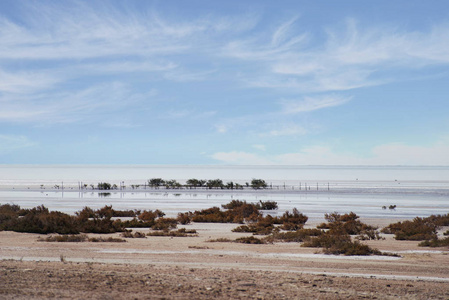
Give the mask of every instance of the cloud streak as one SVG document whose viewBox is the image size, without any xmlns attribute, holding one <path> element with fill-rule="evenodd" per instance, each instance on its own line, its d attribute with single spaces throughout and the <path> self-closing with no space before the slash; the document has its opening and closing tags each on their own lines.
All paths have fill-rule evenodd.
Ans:
<svg viewBox="0 0 449 300">
<path fill-rule="evenodd" d="M 18 135 L 8 135 L 0 134 L 0 154 L 8 153 L 9 152 L 24 148 L 32 147 L 33 146 L 37 144 L 29 140 L 26 136 Z"/>
<path fill-rule="evenodd" d="M 306 32 L 292 34 L 288 29 L 301 20 L 296 18 L 291 21 L 281 25 L 272 36 L 272 43 L 267 44 L 264 39 L 251 37 L 247 39 L 229 42 L 223 54 L 244 61 L 257 61 L 263 65 L 266 71 L 262 73 L 250 73 L 242 75 L 247 85 L 253 87 L 285 89 L 298 92 L 309 93 L 339 91 L 345 91 L 363 87 L 379 85 L 391 82 L 391 78 L 386 79 L 378 76 L 379 72 L 393 69 L 415 71 L 419 68 L 449 64 L 449 55 L 446 50 L 449 45 L 449 27 L 447 23 L 440 23 L 426 31 L 409 32 L 383 26 L 378 28 L 365 28 L 352 19 L 347 19 L 345 29 L 330 28 L 326 29 L 327 39 L 322 44 L 310 44 L 312 33 Z M 286 40 L 295 42 L 279 43 Z M 404 80 L 403 77 L 396 80 Z"/>
<path fill-rule="evenodd" d="M 449 152 L 449 143 L 439 142 L 430 146 L 415 146 L 398 143 L 386 144 L 380 145 L 372 148 L 370 157 L 362 157 L 355 154 L 343 154 L 334 152 L 331 147 L 321 146 L 311 146 L 303 148 L 297 152 L 278 154 L 262 154 L 239 151 L 223 152 L 214 153 L 211 157 L 219 162 L 227 164 L 256 165 L 356 165 L 424 165 L 445 166 L 449 165 L 449 159 L 447 155 Z"/>
<path fill-rule="evenodd" d="M 282 100 L 281 103 L 282 107 L 282 111 L 287 114 L 294 114 L 304 112 L 309 112 L 313 111 L 342 105 L 346 103 L 352 99 L 349 97 L 345 97 L 337 95 L 322 95 L 324 96 L 314 97 L 307 96 L 303 99 L 298 101 L 290 100 Z"/>
</svg>

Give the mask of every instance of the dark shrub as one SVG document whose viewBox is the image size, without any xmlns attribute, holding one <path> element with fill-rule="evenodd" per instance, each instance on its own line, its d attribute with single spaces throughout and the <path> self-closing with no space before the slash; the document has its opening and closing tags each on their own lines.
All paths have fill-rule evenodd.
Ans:
<svg viewBox="0 0 449 300">
<path fill-rule="evenodd" d="M 395 234 L 395 240 L 430 240 L 436 238 L 436 234 L 437 226 L 423 218 L 416 217 L 411 221 L 405 221 L 401 222 L 393 223 L 382 229 L 383 233 L 391 234 Z"/>
<path fill-rule="evenodd" d="M 446 215 L 432 215 L 424 219 L 425 222 L 428 222 L 433 224 L 439 227 L 444 226 L 449 226 L 449 214 L 444 214 Z"/>
<path fill-rule="evenodd" d="M 238 238 L 234 241 L 238 243 L 253 244 L 264 244 L 266 243 L 262 240 L 253 236 L 248 236 L 250 237 L 244 237 Z"/>
<path fill-rule="evenodd" d="M 320 224 L 317 228 L 322 229 L 328 229 L 331 231 L 336 231 L 345 233 L 351 235 L 361 234 L 360 239 L 376 239 L 380 238 L 379 234 L 376 227 L 371 226 L 361 222 L 356 214 L 352 212 L 342 215 L 336 212 L 329 214 L 325 214 L 325 219 L 329 222 Z"/>
<path fill-rule="evenodd" d="M 258 209 L 265 210 L 274 210 L 278 209 L 278 205 L 276 201 L 262 201 L 260 199 L 258 205 L 257 203 Z"/>
<path fill-rule="evenodd" d="M 175 231 L 163 230 L 165 231 L 158 231 L 150 232 L 146 235 L 151 236 L 160 236 L 179 237 L 192 237 L 197 236 L 197 234 L 196 230 L 187 230 L 184 228 L 182 228 Z"/>
<path fill-rule="evenodd" d="M 193 213 L 189 212 L 185 213 L 178 213 L 177 220 L 180 224 L 184 225 L 192 223 L 191 222 L 191 220 Z"/>
<path fill-rule="evenodd" d="M 233 209 L 237 207 L 239 207 L 245 204 L 247 204 L 247 202 L 246 201 L 236 200 L 231 200 L 229 203 L 222 205 L 222 208 L 227 209 Z"/>
<path fill-rule="evenodd" d="M 117 243 L 117 242 L 121 243 L 122 242 L 126 242 L 126 240 L 118 238 L 109 237 L 107 238 L 99 237 L 96 237 L 92 238 L 88 238 L 89 242 L 112 242 Z"/>
<path fill-rule="evenodd" d="M 340 230 L 334 229 L 336 230 L 330 231 L 330 230 L 316 237 L 312 237 L 305 241 L 302 246 L 305 247 L 319 247 L 324 248 L 324 253 L 329 254 L 359 255 L 378 255 L 382 254 L 381 252 L 357 241 L 351 241 L 351 236 L 341 229 Z"/>
<path fill-rule="evenodd" d="M 292 212 L 286 211 L 280 218 L 276 218 L 275 222 L 278 224 L 284 224 L 289 223 L 299 225 L 303 225 L 307 222 L 308 218 L 307 216 L 301 213 L 295 208 L 293 208 Z M 295 230 L 297 229 L 292 229 Z"/>
<path fill-rule="evenodd" d="M 172 229 L 177 227 L 177 220 L 173 218 L 166 218 L 162 217 L 157 219 L 156 220 L 153 226 L 150 227 L 154 230 L 167 230 Z"/>
<path fill-rule="evenodd" d="M 77 235 L 64 235 L 54 236 L 50 236 L 44 239 L 39 238 L 38 241 L 53 242 L 83 242 L 87 241 L 88 238 L 87 235 L 83 234 L 79 234 Z"/>
<path fill-rule="evenodd" d="M 266 241 L 271 243 L 276 242 L 302 242 L 307 239 L 313 236 L 319 236 L 323 234 L 323 231 L 318 229 L 300 229 L 296 231 L 286 232 L 280 232 L 274 233 L 271 235 L 265 238 Z"/>
<path fill-rule="evenodd" d="M 449 245 L 449 237 L 445 237 L 447 238 L 441 239 L 436 238 L 429 240 L 423 241 L 418 244 L 418 246 L 427 247 L 448 247 Z"/>
<path fill-rule="evenodd" d="M 244 202 L 239 205 L 230 205 L 234 208 L 223 211 L 221 211 L 218 207 L 214 207 L 194 212 L 192 217 L 192 221 L 197 222 L 203 222 L 226 223 L 242 223 L 246 220 L 247 221 L 256 221 L 261 215 L 261 214 L 255 205 Z"/>
<path fill-rule="evenodd" d="M 228 238 L 216 238 L 218 239 L 213 239 L 206 241 L 209 242 L 232 242 L 234 241 Z"/>
</svg>

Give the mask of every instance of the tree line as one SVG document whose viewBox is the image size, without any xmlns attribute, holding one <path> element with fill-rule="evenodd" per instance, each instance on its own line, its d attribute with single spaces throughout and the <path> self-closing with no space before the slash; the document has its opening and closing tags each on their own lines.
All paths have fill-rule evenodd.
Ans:
<svg viewBox="0 0 449 300">
<path fill-rule="evenodd" d="M 159 188 L 164 187 L 168 189 L 191 188 L 196 188 L 219 189 L 229 189 L 233 190 L 235 189 L 240 190 L 244 188 L 244 187 L 256 189 L 264 189 L 268 186 L 264 179 L 253 179 L 250 183 L 246 181 L 245 185 L 240 184 L 232 181 L 225 183 L 221 179 L 217 179 L 203 180 L 192 178 L 193 179 L 188 179 L 184 185 L 175 180 L 164 180 L 161 178 L 153 178 L 148 180 L 148 186 L 154 188 Z"/>
</svg>

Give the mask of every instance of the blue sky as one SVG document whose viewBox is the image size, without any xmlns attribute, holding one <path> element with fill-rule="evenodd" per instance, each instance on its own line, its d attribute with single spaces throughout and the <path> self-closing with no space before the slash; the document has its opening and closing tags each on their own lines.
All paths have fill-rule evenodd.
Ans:
<svg viewBox="0 0 449 300">
<path fill-rule="evenodd" d="M 449 5 L 447 1 L 125 1 L 3 1 L 0 6 L 0 164 L 176 164 L 421 165 L 449 165 Z"/>
</svg>

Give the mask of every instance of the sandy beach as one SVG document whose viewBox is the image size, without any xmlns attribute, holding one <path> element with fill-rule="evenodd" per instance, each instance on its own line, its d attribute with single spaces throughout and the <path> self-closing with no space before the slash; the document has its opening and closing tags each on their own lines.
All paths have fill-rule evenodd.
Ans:
<svg viewBox="0 0 449 300">
<path fill-rule="evenodd" d="M 219 238 L 236 238 L 250 234 L 230 232 L 237 224 L 214 224 L 196 223 L 178 227 L 197 230 L 198 237 L 163 237 L 129 238 L 123 243 L 96 243 L 92 242 L 72 243 L 44 242 L 38 240 L 40 235 L 26 233 L 0 232 L 0 294 L 3 299 L 58 298 L 171 299 L 207 299 L 212 297 L 220 299 L 310 299 L 449 299 L 449 248 L 425 248 L 417 246 L 418 242 L 394 240 L 392 235 L 384 235 L 385 240 L 367 241 L 369 245 L 382 251 L 398 253 L 401 257 L 383 256 L 338 256 L 321 254 L 318 248 L 305 248 L 296 243 L 281 243 L 257 245 L 209 242 L 209 240 Z M 107 235 L 89 234 L 89 236 L 120 237 L 119 233 Z M 146 233 L 149 229 L 134 229 Z"/>
</svg>

